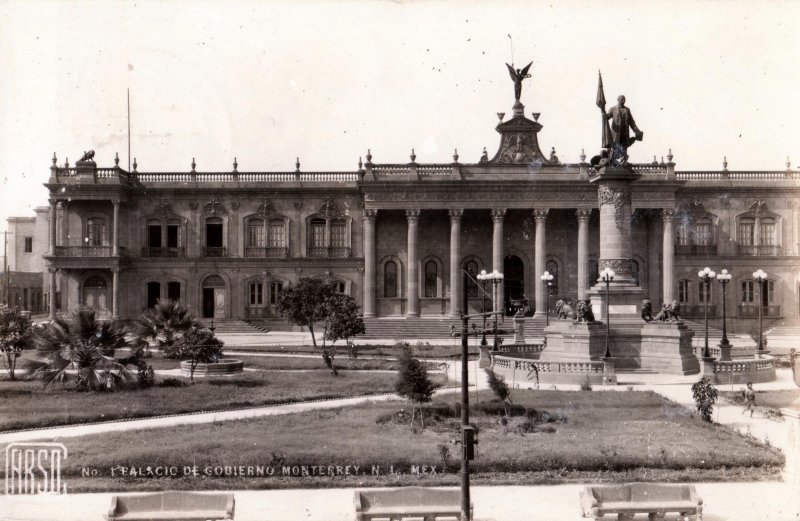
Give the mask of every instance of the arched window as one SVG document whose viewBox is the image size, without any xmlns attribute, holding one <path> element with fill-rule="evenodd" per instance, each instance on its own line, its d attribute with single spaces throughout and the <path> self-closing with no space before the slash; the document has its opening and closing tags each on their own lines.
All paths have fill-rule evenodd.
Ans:
<svg viewBox="0 0 800 521">
<path fill-rule="evenodd" d="M 548 283 L 548 287 L 546 289 L 550 295 L 555 296 L 559 296 L 559 278 L 558 265 L 555 261 L 551 260 L 546 262 L 546 270 L 549 274 L 553 276 L 553 280 Z"/>
<path fill-rule="evenodd" d="M 147 224 L 147 246 L 151 249 L 151 253 L 155 253 L 157 248 L 160 253 L 160 249 L 162 246 L 162 228 L 161 221 L 155 220 L 149 220 Z M 155 254 L 150 256 L 156 256 Z"/>
<path fill-rule="evenodd" d="M 330 246 L 333 248 L 343 248 L 347 247 L 346 234 L 346 221 L 343 219 L 338 219 L 331 221 L 331 241 Z"/>
<path fill-rule="evenodd" d="M 467 294 L 468 298 L 480 298 L 479 287 L 476 281 L 476 278 L 479 273 L 477 261 L 471 260 L 464 264 L 464 268 L 470 275 L 467 284 Z"/>
<path fill-rule="evenodd" d="M 311 247 L 314 248 L 325 248 L 325 228 L 326 224 L 324 219 L 313 219 L 310 221 L 311 235 L 310 233 Z"/>
<path fill-rule="evenodd" d="M 771 218 L 761 218 L 759 224 L 760 230 L 760 245 L 765 246 L 773 246 L 777 244 L 776 237 L 776 230 L 775 219 Z"/>
<path fill-rule="evenodd" d="M 397 272 L 398 270 L 396 261 L 387 261 L 384 265 L 384 279 L 383 283 L 384 289 L 384 298 L 396 298 L 398 295 Z"/>
<path fill-rule="evenodd" d="M 168 249 L 168 254 L 171 256 L 183 256 L 179 254 L 179 249 L 182 245 L 181 232 L 181 222 L 178 220 L 172 219 L 167 222 L 167 230 L 166 245 Z"/>
<path fill-rule="evenodd" d="M 267 239 L 267 246 L 271 248 L 286 248 L 285 224 L 283 220 L 277 219 L 273 219 L 269 221 Z"/>
<path fill-rule="evenodd" d="M 223 242 L 223 219 L 216 217 L 206 218 L 205 226 L 206 234 L 205 257 L 221 257 L 225 256 L 225 250 Z"/>
<path fill-rule="evenodd" d="M 279 281 L 272 281 L 270 284 L 270 290 L 269 301 L 270 305 L 277 305 L 279 297 L 283 289 L 283 283 Z"/>
<path fill-rule="evenodd" d="M 151 308 L 157 304 L 160 298 L 161 294 L 161 286 L 160 282 L 154 281 L 147 283 L 147 297 L 146 304 L 147 308 Z"/>
<path fill-rule="evenodd" d="M 426 298 L 433 298 L 437 297 L 438 285 L 438 267 L 436 261 L 430 260 L 425 264 L 424 275 L 424 288 L 425 286 L 424 294 Z"/>
<path fill-rule="evenodd" d="M 753 246 L 754 242 L 755 220 L 750 218 L 744 218 L 739 221 L 738 236 L 738 241 L 741 246 Z"/>
<path fill-rule="evenodd" d="M 741 282 L 741 303 L 746 304 L 753 303 L 755 299 L 755 282 L 752 280 L 746 280 Z"/>
<path fill-rule="evenodd" d="M 685 279 L 678 282 L 678 303 L 688 303 L 690 296 L 690 281 Z"/>
<path fill-rule="evenodd" d="M 695 223 L 693 228 L 694 234 L 694 245 L 707 246 L 714 244 L 712 233 L 712 223 L 710 219 L 706 218 L 702 218 Z"/>
<path fill-rule="evenodd" d="M 265 247 L 264 221 L 260 219 L 250 219 L 248 222 L 248 238 L 247 247 Z"/>
<path fill-rule="evenodd" d="M 678 222 L 677 226 L 676 235 L 677 233 L 676 241 L 677 245 L 682 246 L 686 246 L 691 244 L 689 232 L 690 228 L 688 220 Z"/>
<path fill-rule="evenodd" d="M 86 246 L 102 246 L 105 242 L 105 221 L 103 218 L 94 217 L 87 219 L 86 236 Z"/>
</svg>

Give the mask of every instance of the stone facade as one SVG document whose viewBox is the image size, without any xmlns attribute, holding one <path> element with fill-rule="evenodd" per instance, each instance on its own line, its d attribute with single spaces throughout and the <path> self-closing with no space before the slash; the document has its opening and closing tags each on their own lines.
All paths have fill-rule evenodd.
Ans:
<svg viewBox="0 0 800 521">
<path fill-rule="evenodd" d="M 456 153 L 451 163 L 417 164 L 413 154 L 408 164 L 375 164 L 370 153 L 356 171 L 343 172 L 279 172 L 203 172 L 138 172 L 135 160 L 132 172 L 84 161 L 74 166 L 52 164 L 47 184 L 51 205 L 29 224 L 46 265 L 30 265 L 45 274 L 44 292 L 55 310 L 87 305 L 122 318 L 132 318 L 159 298 L 178 298 L 205 318 L 280 321 L 273 307 L 278 291 L 305 276 L 330 276 L 359 301 L 366 317 L 458 316 L 461 312 L 461 269 L 503 271 L 506 281 L 497 288 L 494 307 L 512 312 L 512 304 L 527 303 L 526 311 L 539 315 L 559 299 L 601 298 L 596 274 L 604 265 L 615 266 L 628 295 L 648 296 L 657 310 L 661 302 L 679 300 L 685 318 L 702 318 L 704 304 L 696 272 L 703 267 L 726 268 L 735 276 L 725 291 L 729 330 L 745 331 L 755 323 L 760 299 L 766 319 L 797 316 L 800 254 L 800 172 L 792 170 L 766 172 L 714 171 L 676 171 L 671 154 L 664 160 L 631 165 L 631 180 L 607 180 L 581 156 L 579 163 L 562 163 L 554 154 L 529 160 L 517 149 L 527 143 L 538 151 L 542 126 L 524 117 L 519 103 L 511 120 L 499 123 L 500 148 L 491 160 L 486 153 L 477 163 L 461 163 Z M 721 325 L 721 287 L 714 283 L 709 300 L 712 325 Z M 770 275 L 762 296 L 750 274 L 760 267 Z M 635 317 L 639 306 L 616 306 L 612 295 L 610 313 Z M 468 287 L 470 312 L 482 309 L 480 292 Z M 556 276 L 548 288 L 539 276 L 546 270 Z M 602 319 L 602 305 L 595 312 Z"/>
</svg>

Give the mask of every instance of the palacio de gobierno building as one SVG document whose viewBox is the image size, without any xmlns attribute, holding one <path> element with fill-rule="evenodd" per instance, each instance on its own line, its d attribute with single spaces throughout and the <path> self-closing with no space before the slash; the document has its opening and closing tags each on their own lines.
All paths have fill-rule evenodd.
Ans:
<svg viewBox="0 0 800 521">
<path fill-rule="evenodd" d="M 462 288 L 462 272 L 501 271 L 505 279 L 497 287 L 494 307 L 512 315 L 522 306 L 530 334 L 541 333 L 546 302 L 591 300 L 597 320 L 604 320 L 604 287 L 597 275 L 606 266 L 616 271 L 609 310 L 612 320 L 638 320 L 643 297 L 651 299 L 655 313 L 664 302 L 678 301 L 683 319 L 702 319 L 707 298 L 713 326 L 722 326 L 722 292 L 716 281 L 706 294 L 696 273 L 705 266 L 728 269 L 733 275 L 725 296 L 729 330 L 746 332 L 756 326 L 760 306 L 765 321 L 798 318 L 800 251 L 800 170 L 768 171 L 705 171 L 677 170 L 672 153 L 644 164 L 617 157 L 609 171 L 582 152 L 577 163 L 562 162 L 554 151 L 543 153 L 544 136 L 537 112 L 528 117 L 520 100 L 520 78 L 510 119 L 498 112 L 499 146 L 492 156 L 485 150 L 477 162 L 461 162 L 457 151 L 448 163 L 418 163 L 412 150 L 408 164 L 381 164 L 369 151 L 354 171 L 306 172 L 297 161 L 294 172 L 239 171 L 237 163 L 227 172 L 198 172 L 194 159 L 188 172 L 139 171 L 135 158 L 130 172 L 118 166 L 100 167 L 88 153 L 73 166 L 58 163 L 54 154 L 48 182 L 49 210 L 37 212 L 41 233 L 34 240 L 46 263 L 41 292 L 50 314 L 83 306 L 94 308 L 103 316 L 131 319 L 160 299 L 179 299 L 203 319 L 255 321 L 273 329 L 292 327 L 275 311 L 279 293 L 302 277 L 328 277 L 360 303 L 369 334 L 389 338 L 421 332 L 447 335 L 462 311 L 462 291 L 468 292 L 469 313 L 487 307 L 476 284 Z M 762 292 L 751 274 L 759 268 L 769 274 Z M 623 108 L 625 124 L 637 130 L 631 109 Z M 540 277 L 546 270 L 555 277 L 548 286 Z"/>
</svg>

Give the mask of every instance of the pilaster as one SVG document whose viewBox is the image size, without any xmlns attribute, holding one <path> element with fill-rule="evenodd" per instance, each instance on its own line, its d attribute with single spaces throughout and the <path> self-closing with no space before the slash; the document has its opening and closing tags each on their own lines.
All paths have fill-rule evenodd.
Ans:
<svg viewBox="0 0 800 521">
<path fill-rule="evenodd" d="M 375 289 L 376 283 L 376 268 L 375 249 L 376 245 L 375 238 L 375 226 L 377 214 L 377 209 L 364 209 L 362 216 L 363 221 L 364 249 L 364 282 L 363 311 L 364 317 L 374 317 L 376 313 L 375 311 L 376 297 Z"/>
</svg>

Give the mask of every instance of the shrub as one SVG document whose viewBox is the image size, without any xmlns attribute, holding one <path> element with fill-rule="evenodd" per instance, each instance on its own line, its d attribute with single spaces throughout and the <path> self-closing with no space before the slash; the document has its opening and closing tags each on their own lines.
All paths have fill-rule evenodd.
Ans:
<svg viewBox="0 0 800 521">
<path fill-rule="evenodd" d="M 166 378 L 156 385 L 156 386 L 166 388 L 171 388 L 184 387 L 188 385 L 185 381 L 175 378 Z"/>
<path fill-rule="evenodd" d="M 149 388 L 153 386 L 155 382 L 155 374 L 152 366 L 148 364 L 143 363 L 139 366 L 137 374 L 138 378 L 137 380 L 137 384 L 140 389 L 145 389 Z"/>
<path fill-rule="evenodd" d="M 508 385 L 505 381 L 504 377 L 497 375 L 491 368 L 486 368 L 485 370 L 488 380 L 488 384 L 495 397 L 504 403 L 506 402 L 513 403 L 511 399 L 511 391 Z"/>
<path fill-rule="evenodd" d="M 705 422 L 712 423 L 713 408 L 718 396 L 718 390 L 713 386 L 708 378 L 702 377 L 699 381 L 692 385 L 691 389 L 693 398 L 695 402 L 697 411 Z"/>
<path fill-rule="evenodd" d="M 583 383 L 581 384 L 580 389 L 582 391 L 592 391 L 593 389 L 588 377 L 587 377 Z"/>
<path fill-rule="evenodd" d="M 5 354 L 6 358 L 7 369 L 11 380 L 15 380 L 15 371 L 17 359 L 21 356 L 23 350 L 31 348 L 32 327 L 30 319 L 18 308 L 0 307 L 0 353 Z"/>
</svg>

